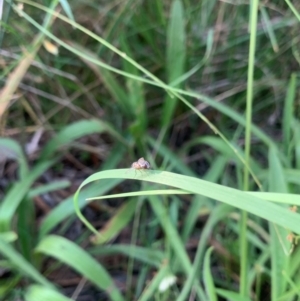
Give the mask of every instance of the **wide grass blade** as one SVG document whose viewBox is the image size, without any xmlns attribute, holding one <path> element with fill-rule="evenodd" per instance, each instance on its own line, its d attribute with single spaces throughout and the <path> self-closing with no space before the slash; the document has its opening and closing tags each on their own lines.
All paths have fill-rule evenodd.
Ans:
<svg viewBox="0 0 300 301">
<path fill-rule="evenodd" d="M 63 295 L 58 292 L 47 287 L 36 285 L 31 285 L 28 289 L 25 295 L 25 300 L 28 301 L 71 301 L 74 299 L 71 299 Z"/>
<path fill-rule="evenodd" d="M 8 231 L 10 232 L 6 232 L 0 233 L 0 239 L 2 239 L 4 241 L 8 242 L 12 242 L 16 240 L 17 240 L 18 237 L 16 233 L 12 231 Z"/>
<path fill-rule="evenodd" d="M 62 237 L 51 235 L 44 238 L 39 244 L 36 249 L 39 252 L 55 258 L 68 265 L 74 269 L 87 279 L 93 283 L 99 288 L 105 291 L 111 300 L 118 301 L 124 301 L 124 299 L 108 273 L 102 266 L 85 251 L 78 246 L 72 242 Z"/>
<path fill-rule="evenodd" d="M 39 195 L 45 194 L 53 191 L 60 190 L 71 186 L 71 182 L 67 180 L 54 181 L 54 180 L 47 184 L 32 188 L 28 194 L 29 199 L 30 198 L 33 198 Z"/>
<path fill-rule="evenodd" d="M 186 42 L 184 10 L 181 0 L 175 0 L 172 4 L 167 37 L 167 62 L 168 82 L 171 83 L 183 74 L 186 54 Z"/>
<path fill-rule="evenodd" d="M 167 38 L 167 73 L 168 81 L 172 86 L 172 82 L 177 80 L 181 76 L 184 74 L 185 68 L 186 51 L 184 11 L 182 3 L 180 0 L 175 0 L 172 5 Z M 173 115 L 178 101 L 174 96 L 168 96 L 164 103 L 162 114 L 162 127 L 164 128 L 168 126 Z"/>
<path fill-rule="evenodd" d="M 18 161 L 19 165 L 19 170 L 20 178 L 23 178 L 27 173 L 29 169 L 27 161 L 24 153 L 20 145 L 15 141 L 11 139 L 7 138 L 0 138 L 0 157 L 1 161 L 6 158 L 9 159 L 15 159 Z"/>
<path fill-rule="evenodd" d="M 27 177 L 18 182 L 16 182 L 7 194 L 0 205 L 0 232 L 2 232 L 10 230 L 10 224 L 15 213 L 20 203 L 28 192 L 31 186 L 37 178 L 47 170 L 53 163 L 53 161 L 48 161 L 37 165 L 35 169 L 30 172 Z"/>
<path fill-rule="evenodd" d="M 106 132 L 110 134 L 118 141 L 125 142 L 124 138 L 117 132 L 116 132 L 112 126 L 107 123 L 103 121 L 94 119 L 95 120 L 85 120 L 79 121 L 67 126 L 62 130 L 52 139 L 47 143 L 43 150 L 41 154 L 41 159 L 46 158 L 54 154 L 54 152 L 58 150 L 62 147 L 67 145 L 73 141 L 79 138 L 90 134 L 97 133 L 101 133 Z"/>
<path fill-rule="evenodd" d="M 291 246 L 287 239 L 288 231 L 286 228 L 292 230 L 288 227 L 280 227 L 276 225 L 270 223 L 269 228 L 270 226 L 271 241 L 270 245 L 271 253 L 271 287 L 271 291 L 272 301 L 277 300 L 285 291 L 287 285 L 287 281 L 282 277 L 282 272 L 289 272 L 289 253 Z M 269 153 L 269 190 L 284 193 L 288 191 L 287 184 L 284 177 L 283 169 L 277 155 L 275 150 L 272 148 L 270 148 Z"/>
<path fill-rule="evenodd" d="M 158 250 L 153 248 L 153 249 L 132 245 L 117 244 L 113 244 L 108 246 L 105 245 L 100 247 L 94 247 L 89 249 L 89 253 L 95 255 L 104 255 L 122 254 L 129 257 L 142 262 L 158 268 L 160 267 L 163 261 L 167 258 L 163 251 Z"/>
<path fill-rule="evenodd" d="M 78 196 L 81 189 L 86 185 L 91 182 L 103 179 L 111 179 L 115 178 L 124 179 L 130 179 L 163 184 L 178 188 L 195 194 L 199 194 L 219 201 L 248 212 L 287 228 L 297 233 L 300 233 L 300 215 L 276 204 L 264 201 L 263 200 L 248 193 L 239 190 L 208 182 L 200 179 L 173 173 L 161 171 L 149 170 L 141 175 L 136 175 L 135 170 L 121 169 L 116 170 L 109 170 L 96 173 L 87 178 L 78 189 L 74 196 L 74 202 L 76 213 L 84 222 L 88 224 L 87 222 L 80 212 L 78 205 Z"/>
<path fill-rule="evenodd" d="M 5 257 L 10 260 L 10 262 L 14 264 L 15 267 L 20 273 L 29 277 L 33 280 L 42 285 L 50 288 L 54 286 L 46 279 L 29 263 L 24 259 L 24 257 L 17 252 L 14 247 L 13 247 L 9 244 L 0 238 L 0 253 Z"/>
</svg>

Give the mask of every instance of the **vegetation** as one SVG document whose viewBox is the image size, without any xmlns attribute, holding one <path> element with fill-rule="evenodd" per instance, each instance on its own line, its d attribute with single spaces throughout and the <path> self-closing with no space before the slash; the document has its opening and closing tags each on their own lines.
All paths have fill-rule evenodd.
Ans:
<svg viewBox="0 0 300 301">
<path fill-rule="evenodd" d="M 273 300 L 297 300 L 300 296 L 300 253 L 297 242 L 300 231 L 300 216 L 297 210 L 300 189 L 299 44 L 300 5 L 295 1 L 244 1 L 186 0 L 68 1 L 64 0 L 40 1 L 23 0 L 19 2 L 4 2 L 0 40 L 1 46 L 0 145 L 0 299 L 33 301 L 48 300 L 178 300 Z M 136 169 L 129 166 L 143 156 L 149 162 L 152 169 Z"/>
</svg>

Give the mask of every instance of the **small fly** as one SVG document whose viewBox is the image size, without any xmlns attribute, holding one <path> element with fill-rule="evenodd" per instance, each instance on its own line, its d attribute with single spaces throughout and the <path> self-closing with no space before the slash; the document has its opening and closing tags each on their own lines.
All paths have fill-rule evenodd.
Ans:
<svg viewBox="0 0 300 301">
<path fill-rule="evenodd" d="M 150 163 L 147 161 L 142 157 L 143 158 L 141 158 L 137 161 L 133 163 L 132 162 L 131 168 L 136 170 L 144 170 L 151 169 Z"/>
</svg>

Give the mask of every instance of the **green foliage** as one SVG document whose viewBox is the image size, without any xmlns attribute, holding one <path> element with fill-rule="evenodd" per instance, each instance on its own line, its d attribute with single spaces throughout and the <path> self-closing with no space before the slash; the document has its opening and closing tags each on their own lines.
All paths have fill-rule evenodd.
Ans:
<svg viewBox="0 0 300 301">
<path fill-rule="evenodd" d="M 266 291 L 270 291 L 269 300 L 295 300 L 299 295 L 300 273 L 300 250 L 297 244 L 300 233 L 300 216 L 292 206 L 300 206 L 300 129 L 298 104 L 299 92 L 299 6 L 288 1 L 273 4 L 252 1 L 250 6 L 217 1 L 159 0 L 147 1 L 129 0 L 116 3 L 55 0 L 45 6 L 37 2 L 24 0 L 24 10 L 17 2 L 6 1 L 2 27 L 10 30 L 1 35 L 1 77 L 5 86 L 0 91 L 0 132 L 9 137 L 0 138 L 0 171 L 15 170 L 4 175 L 0 204 L 0 270 L 6 272 L 0 281 L 0 300 L 71 300 L 77 296 L 65 296 L 64 287 L 47 277 L 62 267 L 75 272 L 111 300 L 219 300 L 261 300 Z M 42 213 L 34 206 L 41 196 L 53 193 L 59 190 L 65 190 L 57 206 Z M 150 162 L 152 170 L 130 170 L 131 163 L 143 156 Z M 33 152 L 28 145 L 29 134 L 38 128 L 43 128 L 42 138 L 37 144 L 32 137 Z M 77 238 L 68 238 L 74 225 L 83 225 Z M 116 269 L 106 262 L 108 257 L 120 258 Z M 127 278 L 121 286 L 117 283 L 119 274 Z M 89 211 L 97 213 L 94 219 L 87 218 Z M 16 49 L 23 49 L 21 56 Z"/>
</svg>

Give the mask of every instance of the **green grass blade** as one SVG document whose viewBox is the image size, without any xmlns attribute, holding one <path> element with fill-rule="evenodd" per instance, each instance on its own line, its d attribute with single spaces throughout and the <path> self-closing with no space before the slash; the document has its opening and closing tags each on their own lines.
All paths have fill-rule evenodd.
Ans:
<svg viewBox="0 0 300 301">
<path fill-rule="evenodd" d="M 28 170 L 29 170 L 27 161 L 23 151 L 20 145 L 15 141 L 11 139 L 7 138 L 0 138 L 0 158 L 16 159 L 17 160 L 19 164 L 19 168 L 20 178 L 22 178 L 27 174 Z"/>
<path fill-rule="evenodd" d="M 6 232 L 0 233 L 0 239 L 2 239 L 4 241 L 8 242 L 12 242 L 16 240 L 17 240 L 18 237 L 16 233 L 12 231 L 8 231 L 10 232 Z"/>
<path fill-rule="evenodd" d="M 26 294 L 25 295 L 25 300 L 28 301 L 42 301 L 40 300 L 47 301 L 70 301 L 74 300 L 63 295 L 58 292 L 47 287 L 36 285 L 31 285 L 27 290 Z"/>
<path fill-rule="evenodd" d="M 279 50 L 279 48 L 277 40 L 275 35 L 274 30 L 270 21 L 270 19 L 267 11 L 265 7 L 264 6 L 260 6 L 260 9 L 263 20 L 264 21 L 266 30 L 273 48 L 274 52 L 278 52 Z"/>
<path fill-rule="evenodd" d="M 202 280 L 202 274 L 200 274 L 201 268 L 203 261 L 203 257 L 207 243 L 215 225 L 221 220 L 223 220 L 233 209 L 233 208 L 224 204 L 220 204 L 217 208 L 213 210 L 209 217 L 209 218 L 204 227 L 201 234 L 198 245 L 197 250 L 193 264 L 193 268 L 191 273 L 189 273 L 188 277 L 181 291 L 177 301 L 183 301 L 187 300 L 188 296 L 193 285 L 198 276 Z"/>
<path fill-rule="evenodd" d="M 259 0 L 251 1 L 250 12 L 250 19 L 249 23 L 250 29 L 249 57 L 247 79 L 247 88 L 246 111 L 245 143 L 245 162 L 244 167 L 243 188 L 245 191 L 249 190 L 249 181 L 250 175 L 249 168 L 250 160 L 251 140 L 252 114 L 254 83 L 255 50 L 256 48 L 257 23 L 258 7 Z M 247 229 L 247 221 L 248 217 L 246 211 L 243 211 L 240 225 L 241 227 L 239 240 L 240 246 L 240 256 L 241 260 L 240 269 L 240 292 L 241 296 L 247 296 L 248 266 L 248 252 Z"/>
<path fill-rule="evenodd" d="M 128 104 L 131 110 L 131 115 L 135 117 L 130 127 L 130 131 L 137 141 L 138 141 L 144 138 L 145 133 L 148 121 L 148 115 L 146 111 L 146 104 L 144 87 L 143 83 L 135 80 L 131 78 L 126 78 L 126 84 L 128 92 L 126 96 Z M 130 44 L 127 41 L 126 37 L 122 36 L 120 40 L 122 48 L 125 54 L 131 57 L 134 56 L 131 50 Z M 124 60 L 123 62 L 124 70 L 128 73 L 138 76 L 140 72 L 137 68 L 128 62 L 129 61 Z"/>
<path fill-rule="evenodd" d="M 72 10 L 68 1 L 66 0 L 59 0 L 60 3 L 63 9 L 70 20 L 75 21 L 74 16 L 72 12 Z"/>
<path fill-rule="evenodd" d="M 0 205 L 0 232 L 4 232 L 10 230 L 10 224 L 15 213 L 20 203 L 28 192 L 31 186 L 37 178 L 49 168 L 53 163 L 53 161 L 47 161 L 49 162 L 42 163 L 36 166 L 36 168 L 30 172 L 26 177 L 20 181 L 14 184 L 5 197 Z"/>
<path fill-rule="evenodd" d="M 118 301 L 124 301 L 124 299 L 115 285 L 112 279 L 105 269 L 94 259 L 85 251 L 76 245 L 72 242 L 62 237 L 51 235 L 44 238 L 39 244 L 36 249 L 39 252 L 55 258 L 71 267 L 81 274 L 84 277 L 101 289 L 104 290 L 111 300 Z"/>
<path fill-rule="evenodd" d="M 25 259 L 34 265 L 34 260 L 32 252 L 36 243 L 35 238 L 36 228 L 35 217 L 36 217 L 34 204 L 33 200 L 26 197 L 20 204 L 17 211 L 17 227 L 18 239 L 19 249 Z"/>
<path fill-rule="evenodd" d="M 60 148 L 67 145 L 76 139 L 85 136 L 89 134 L 107 132 L 113 136 L 118 141 L 125 142 L 122 136 L 114 130 L 112 126 L 107 123 L 97 119 L 92 120 L 85 120 L 79 121 L 67 126 L 62 130 L 52 139 L 47 143 L 42 152 L 41 159 L 46 158 L 52 155 Z"/>
<path fill-rule="evenodd" d="M 196 195 L 194 199 L 192 201 L 187 214 L 186 215 L 182 233 L 183 240 L 186 241 L 190 235 L 193 228 L 199 216 L 199 212 L 202 206 L 206 206 L 207 204 L 207 198 L 204 197 L 199 195 Z M 207 173 L 205 174 L 204 179 L 213 182 L 218 182 L 219 177 L 221 176 L 224 171 L 225 167 L 225 166 L 228 162 L 228 159 L 224 156 L 218 156 L 214 161 L 211 166 Z"/>
<path fill-rule="evenodd" d="M 184 15 L 184 11 L 182 3 L 180 0 L 174 0 L 171 9 L 170 22 L 168 27 L 167 44 L 167 73 L 168 81 L 172 86 L 172 82 L 176 81 L 179 77 L 183 75 L 185 70 L 186 48 L 185 26 Z M 164 103 L 162 114 L 162 128 L 169 127 L 171 119 L 173 115 L 178 101 L 176 97 L 172 97 L 168 96 Z"/>
<path fill-rule="evenodd" d="M 169 272 L 169 268 L 166 264 L 165 266 L 162 266 L 150 283 L 145 289 L 142 294 L 138 299 L 138 301 L 143 301 L 152 300 L 153 297 L 158 290 L 158 288 L 161 282 L 164 278 Z"/>
<path fill-rule="evenodd" d="M 199 179 L 169 172 L 150 170 L 141 175 L 136 175 L 135 170 L 121 169 L 115 170 L 108 170 L 96 173 L 87 178 L 79 187 L 74 196 L 74 205 L 77 214 L 86 225 L 88 223 L 80 212 L 78 205 L 78 196 L 82 188 L 91 182 L 103 179 L 112 179 L 116 178 L 123 179 L 129 179 L 159 183 L 201 195 L 214 199 L 232 206 L 241 209 L 287 228 L 297 233 L 300 233 L 299 214 L 288 210 L 273 203 L 264 201 L 246 192 L 220 185 L 212 183 Z"/>
<path fill-rule="evenodd" d="M 282 277 L 282 271 L 287 272 L 289 264 L 289 258 L 288 253 L 291 248 L 290 244 L 287 239 L 288 231 L 285 229 L 289 227 L 279 227 L 276 225 L 270 224 L 271 244 L 270 242 L 271 256 L 271 295 L 272 301 L 277 300 L 285 291 L 287 285 L 287 281 Z M 282 192 L 284 193 L 288 191 L 287 184 L 284 177 L 283 169 L 277 155 L 275 150 L 272 148 L 270 148 L 269 153 L 269 190 L 272 191 Z M 285 208 L 286 212 L 289 209 Z"/>
<path fill-rule="evenodd" d="M 148 190 L 126 193 L 122 193 L 110 195 L 95 197 L 88 198 L 85 200 L 90 201 L 104 199 L 116 198 L 121 197 L 119 198 L 136 196 L 152 195 L 166 195 L 185 194 L 190 194 L 192 193 L 181 190 L 173 189 L 160 190 L 154 189 L 156 190 Z"/>
<path fill-rule="evenodd" d="M 253 300 L 247 297 L 243 296 L 242 296 L 237 293 L 230 291 L 222 289 L 217 289 L 217 294 L 222 297 L 229 301 L 249 301 Z"/>
<path fill-rule="evenodd" d="M 293 130 L 294 134 L 295 146 L 295 151 L 294 149 L 295 155 L 295 161 L 296 167 L 299 171 L 300 169 L 300 123 L 295 120 L 293 121 L 294 125 Z"/>
<path fill-rule="evenodd" d="M 70 181 L 66 180 L 61 180 L 59 181 L 52 181 L 51 183 L 39 186 L 31 189 L 28 195 L 29 198 L 33 198 L 39 195 L 62 189 L 69 187 L 70 187 L 71 183 Z"/>
<path fill-rule="evenodd" d="M 204 263 L 203 276 L 204 283 L 206 292 L 210 301 L 217 301 L 218 299 L 216 293 L 214 284 L 213 277 L 211 273 L 210 266 L 210 260 L 211 254 L 213 250 L 213 247 L 210 247 L 206 252 L 204 259 Z"/>
<path fill-rule="evenodd" d="M 99 235 L 92 237 L 92 240 L 94 244 L 103 244 L 107 242 L 113 238 L 129 223 L 133 216 L 137 205 L 137 201 L 136 199 L 132 199 L 120 207 L 114 215 L 108 222 L 104 224 L 102 229 L 99 231 Z"/>
<path fill-rule="evenodd" d="M 1 300 L 7 300 L 7 297 L 18 284 L 20 282 L 21 278 L 20 274 L 15 276 L 9 277 L 4 277 L 7 278 L 3 281 L 1 281 L 0 290 L 0 296 Z"/>
<path fill-rule="evenodd" d="M 300 206 L 300 195 L 296 194 L 282 193 L 262 192 L 246 192 L 249 194 L 259 198 L 262 199 L 283 204 L 294 205 Z"/>
<path fill-rule="evenodd" d="M 180 237 L 173 223 L 169 217 L 166 209 L 163 205 L 160 199 L 155 196 L 150 196 L 149 201 L 152 208 L 160 222 L 161 225 L 165 233 L 168 238 L 169 242 L 172 247 L 175 254 L 176 254 L 177 258 L 180 263 L 183 270 L 187 276 L 191 273 L 192 269 L 192 265 L 186 252 L 183 242 Z M 206 300 L 204 292 L 201 286 L 196 283 L 195 285 L 198 297 L 202 300 Z"/>
<path fill-rule="evenodd" d="M 186 54 L 186 37 L 185 30 L 184 9 L 181 0 L 175 0 L 172 4 L 167 36 L 167 63 L 168 81 L 170 84 L 183 74 Z"/>
<path fill-rule="evenodd" d="M 292 120 L 294 119 L 294 104 L 297 86 L 296 75 L 294 72 L 291 76 L 291 78 L 288 86 L 287 93 L 284 104 L 283 118 L 282 123 L 284 151 L 287 157 L 291 157 L 289 155 L 289 151 L 291 143 Z M 291 165 L 292 158 L 288 158 Z"/>
<path fill-rule="evenodd" d="M 284 175 L 284 171 L 280 161 L 278 157 L 278 154 L 274 148 L 270 148 L 269 151 L 269 190 L 272 192 L 288 193 L 288 188 L 286 180 Z"/>
<path fill-rule="evenodd" d="M 300 15 L 296 8 L 295 7 L 291 2 L 290 0 L 285 0 L 285 1 L 288 5 L 291 10 L 294 14 L 300 23 Z"/>
<path fill-rule="evenodd" d="M 283 277 L 289 285 L 292 290 L 293 291 L 295 295 L 293 296 L 297 295 L 299 300 L 300 296 L 300 291 L 298 286 L 291 278 L 286 271 L 282 271 L 282 275 Z M 290 297 L 289 298 L 291 301 L 293 298 L 292 296 Z M 280 299 L 283 297 L 281 296 L 279 299 Z M 285 300 L 288 300 L 288 298 L 287 299 Z"/>
<path fill-rule="evenodd" d="M 159 268 L 166 257 L 162 251 L 155 249 L 146 248 L 138 246 L 132 245 L 117 244 L 113 244 L 108 246 L 94 247 L 89 249 L 89 253 L 95 255 L 106 255 L 121 254 L 150 265 Z"/>
<path fill-rule="evenodd" d="M 15 248 L 10 245 L 0 238 L 0 253 L 8 259 L 10 260 L 10 261 L 20 273 L 29 277 L 33 280 L 40 284 L 50 288 L 53 287 L 51 283 L 46 279 L 29 263 L 15 250 Z"/>
</svg>

